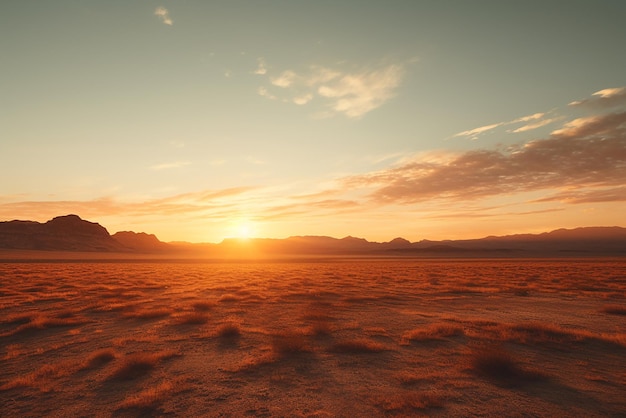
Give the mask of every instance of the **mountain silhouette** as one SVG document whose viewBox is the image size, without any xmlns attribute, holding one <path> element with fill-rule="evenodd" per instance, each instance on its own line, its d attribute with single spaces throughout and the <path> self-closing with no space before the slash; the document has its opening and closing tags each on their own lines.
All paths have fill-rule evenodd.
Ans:
<svg viewBox="0 0 626 418">
<path fill-rule="evenodd" d="M 361 238 L 349 236 L 340 239 L 326 236 L 294 236 L 284 239 L 255 238 L 251 239 L 226 239 L 218 244 L 163 243 L 154 235 L 141 232 L 123 231 L 110 235 L 107 229 L 97 223 L 86 221 L 75 215 L 58 216 L 45 223 L 17 220 L 0 222 L 0 249 L 62 251 L 177 254 L 201 257 L 327 255 L 424 256 L 554 256 L 566 255 L 595 256 L 603 255 L 626 256 L 626 227 L 588 227 L 572 229 L 561 229 L 539 234 L 523 234 L 503 236 L 491 236 L 479 239 L 411 242 L 399 237 L 387 242 L 371 242 Z"/>
</svg>

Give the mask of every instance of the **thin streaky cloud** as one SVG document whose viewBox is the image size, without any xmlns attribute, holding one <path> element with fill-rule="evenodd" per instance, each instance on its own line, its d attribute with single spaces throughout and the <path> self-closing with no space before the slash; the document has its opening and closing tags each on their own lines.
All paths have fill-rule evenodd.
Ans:
<svg viewBox="0 0 626 418">
<path fill-rule="evenodd" d="M 552 118 L 548 119 L 545 119 L 534 123 L 528 124 L 508 132 L 516 133 L 519 133 L 537 129 L 555 122 L 561 119 L 562 118 Z"/>
<path fill-rule="evenodd" d="M 619 106 L 626 105 L 626 87 L 618 87 L 616 88 L 609 88 L 598 91 L 592 94 L 591 97 L 569 103 L 569 106 L 576 107 L 601 108 L 609 108 Z"/>
<path fill-rule="evenodd" d="M 499 127 L 519 123 L 542 119 L 547 113 L 535 113 L 533 114 L 518 118 L 508 121 L 500 122 L 479 127 L 473 129 L 460 132 L 451 137 L 468 137 L 472 140 L 476 140 L 480 135 L 493 130 Z M 521 132 L 535 128 L 529 128 L 527 129 L 519 129 L 508 131 L 513 133 Z M 541 125 L 538 124 L 543 122 L 538 122 L 532 125 L 537 125 L 537 129 L 538 127 L 546 125 L 551 122 L 547 122 Z"/>
<path fill-rule="evenodd" d="M 173 25 L 173 21 L 170 16 L 168 10 L 164 7 L 160 6 L 155 9 L 154 14 L 159 17 L 162 22 L 163 23 L 170 26 Z"/>
<path fill-rule="evenodd" d="M 344 190 L 370 190 L 370 199 L 380 203 L 415 203 L 435 199 L 462 201 L 501 195 L 511 195 L 524 192 L 566 188 L 570 190 L 585 193 L 601 188 L 622 186 L 626 177 L 626 112 L 578 119 L 567 123 L 564 128 L 553 132 L 549 137 L 511 147 L 505 151 L 487 150 L 475 150 L 455 155 L 451 154 L 447 159 L 428 160 L 424 158 L 373 173 L 345 178 Z"/>
<path fill-rule="evenodd" d="M 455 137 L 471 137 L 471 139 L 477 139 L 478 135 L 483 133 L 494 129 L 505 124 L 504 122 L 499 122 L 501 123 L 497 123 L 483 126 L 469 130 L 463 131 L 452 136 Z"/>
</svg>

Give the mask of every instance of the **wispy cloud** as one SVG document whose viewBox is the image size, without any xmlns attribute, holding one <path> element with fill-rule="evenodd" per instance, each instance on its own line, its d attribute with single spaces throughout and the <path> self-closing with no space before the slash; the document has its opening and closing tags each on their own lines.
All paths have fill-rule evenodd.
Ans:
<svg viewBox="0 0 626 418">
<path fill-rule="evenodd" d="M 261 57 L 257 59 L 257 67 L 253 72 L 253 74 L 260 75 L 264 75 L 267 73 L 267 69 L 266 64 L 264 58 Z"/>
<path fill-rule="evenodd" d="M 405 73 L 404 67 L 398 63 L 380 68 L 372 69 L 363 69 L 349 72 L 318 66 L 311 66 L 307 72 L 297 73 L 292 70 L 286 70 L 275 76 L 269 76 L 270 85 L 284 90 L 270 93 L 266 86 L 259 90 L 259 94 L 269 98 L 282 98 L 284 102 L 289 102 L 299 105 L 304 105 L 310 102 L 315 98 L 320 98 L 326 105 L 326 111 L 322 115 L 327 116 L 342 114 L 350 118 L 358 118 L 379 107 L 394 97 Z"/>
<path fill-rule="evenodd" d="M 154 14 L 159 17 L 162 22 L 163 23 L 170 26 L 174 24 L 169 14 L 169 11 L 164 7 L 161 6 L 156 8 Z"/>
<path fill-rule="evenodd" d="M 518 118 L 508 121 L 500 122 L 479 127 L 457 133 L 452 137 L 467 137 L 474 141 L 481 135 L 489 131 L 491 131 L 499 127 L 522 123 L 530 122 L 539 120 L 539 121 L 527 124 L 522 127 L 508 131 L 510 132 L 517 133 L 539 128 L 553 122 L 555 119 L 548 119 L 540 120 L 546 116 L 546 113 L 536 113 Z"/>
<path fill-rule="evenodd" d="M 590 98 L 572 102 L 568 105 L 572 106 L 583 106 L 593 108 L 608 108 L 626 104 L 626 87 L 620 87 L 616 88 L 609 88 L 594 92 Z"/>
<path fill-rule="evenodd" d="M 626 112 L 578 119 L 565 124 L 562 129 L 554 131 L 550 137 L 511 147 L 507 151 L 478 150 L 457 154 L 449 154 L 447 159 L 419 159 L 373 173 L 346 178 L 345 188 L 367 188 L 371 189 L 370 198 L 379 202 L 413 203 L 436 198 L 440 199 L 463 200 L 541 190 L 567 188 L 582 193 L 600 188 L 622 186 L 626 177 Z"/>
<path fill-rule="evenodd" d="M 84 217 L 118 216 L 141 217 L 166 216 L 191 216 L 199 213 L 208 218 L 228 218 L 228 211 L 244 202 L 253 191 L 257 190 L 257 187 L 246 186 L 215 190 L 207 190 L 139 201 L 124 201 L 109 197 L 80 201 L 71 200 L 63 201 L 19 201 L 0 203 L 0 216 L 19 212 L 27 219 L 41 219 L 46 220 L 63 213 L 77 213 Z"/>
<path fill-rule="evenodd" d="M 524 125 L 509 132 L 515 133 L 519 133 L 537 129 L 555 122 L 561 119 L 563 119 L 558 117 L 556 118 L 552 118 L 541 120 L 540 121 Z"/>
<path fill-rule="evenodd" d="M 292 85 L 297 76 L 295 72 L 289 70 L 282 72 L 279 76 L 270 78 L 272 84 L 279 87 L 286 88 Z"/>
</svg>

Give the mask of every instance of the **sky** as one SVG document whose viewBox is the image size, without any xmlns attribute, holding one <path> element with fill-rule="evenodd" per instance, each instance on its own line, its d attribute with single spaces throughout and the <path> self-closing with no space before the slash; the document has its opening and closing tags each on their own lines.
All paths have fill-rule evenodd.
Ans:
<svg viewBox="0 0 626 418">
<path fill-rule="evenodd" d="M 52 1 L 0 1 L 0 220 L 48 220 L 58 215 L 75 214 L 106 227 L 112 233 L 123 230 L 153 233 L 163 241 L 218 242 L 228 237 L 283 238 L 296 235 L 358 236 L 372 241 L 473 238 L 588 226 L 626 226 L 626 1 L 388 0 L 249 0 L 207 1 L 199 0 L 60 0 Z"/>
</svg>

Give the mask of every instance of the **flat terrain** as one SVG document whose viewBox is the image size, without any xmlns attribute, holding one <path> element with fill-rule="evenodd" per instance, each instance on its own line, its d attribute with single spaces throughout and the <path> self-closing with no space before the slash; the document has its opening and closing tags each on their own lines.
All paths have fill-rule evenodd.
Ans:
<svg viewBox="0 0 626 418">
<path fill-rule="evenodd" d="M 322 259 L 297 262 L 116 262 L 104 260 L 89 262 L 0 262 L 0 417 L 68 416 L 93 416 L 286 416 L 321 417 L 412 416 L 626 416 L 626 259 L 496 259 L 492 260 Z"/>
</svg>

